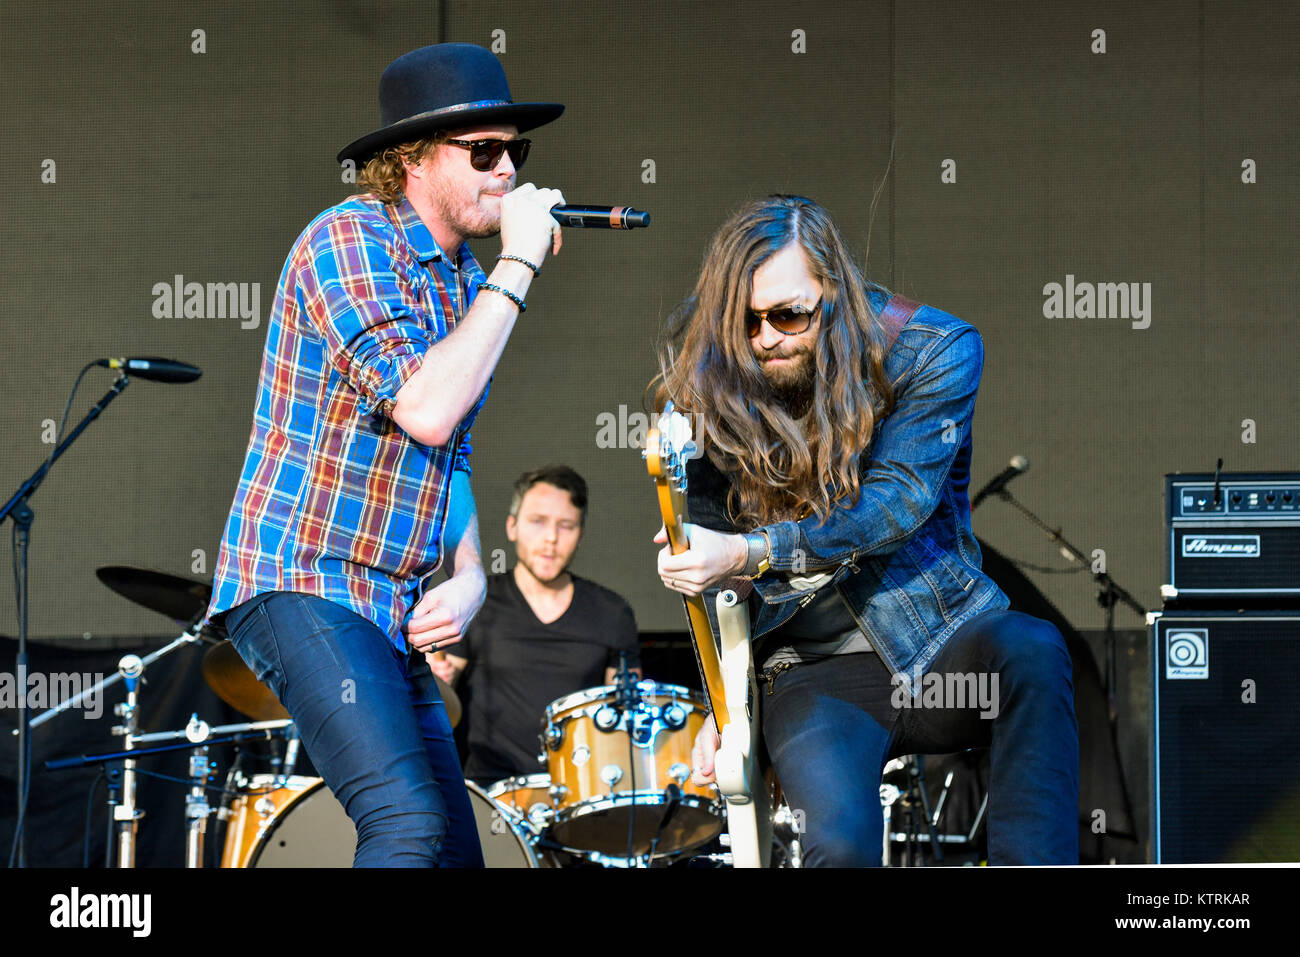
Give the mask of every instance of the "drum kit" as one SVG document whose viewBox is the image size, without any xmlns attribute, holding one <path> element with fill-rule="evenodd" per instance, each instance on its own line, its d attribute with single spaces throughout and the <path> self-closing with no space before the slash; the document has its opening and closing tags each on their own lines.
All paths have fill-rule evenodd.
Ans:
<svg viewBox="0 0 1300 957">
<path fill-rule="evenodd" d="M 218 627 L 200 627 L 210 596 L 207 584 L 152 571 L 118 566 L 98 569 L 99 579 L 128 599 L 190 625 L 179 638 L 143 659 L 129 654 L 103 686 L 123 680 L 127 699 L 114 710 L 123 721 L 112 730 L 123 739 L 121 751 L 46 762 L 50 770 L 101 764 L 107 770 L 114 837 L 110 853 L 115 867 L 133 867 L 141 814 L 135 796 L 138 762 L 159 753 L 190 749 L 186 823 L 186 867 L 204 867 L 209 819 L 214 816 L 225 831 L 215 837 L 222 867 L 348 867 L 352 862 L 357 836 L 352 822 L 321 779 L 295 774 L 300 741 L 290 717 L 273 693 L 256 678 Z M 725 808 L 712 787 L 691 783 L 691 748 L 708 714 L 702 695 L 687 688 L 637 679 L 623 666 L 614 685 L 576 691 L 549 704 L 539 724 L 539 773 L 503 779 L 486 788 L 465 781 L 488 867 L 573 867 L 726 866 Z M 251 721 L 213 727 L 195 715 L 183 730 L 140 734 L 138 723 L 142 677 L 149 664 L 177 647 L 204 643 L 203 676 L 216 695 Z M 246 774 L 241 766 L 251 752 L 238 750 L 222 787 L 208 783 L 216 769 L 210 749 L 223 744 L 245 745 L 254 741 L 273 742 L 269 765 Z M 776 830 L 777 860 L 798 867 L 798 829 L 788 808 L 779 809 Z M 454 726 L 462 708 L 452 687 L 437 682 Z M 213 790 L 221 795 L 215 809 L 207 798 Z"/>
</svg>

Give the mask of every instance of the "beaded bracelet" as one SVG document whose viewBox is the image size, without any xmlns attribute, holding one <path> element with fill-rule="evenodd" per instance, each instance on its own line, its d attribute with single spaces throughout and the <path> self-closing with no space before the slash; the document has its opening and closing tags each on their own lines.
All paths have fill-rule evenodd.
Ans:
<svg viewBox="0 0 1300 957">
<path fill-rule="evenodd" d="M 509 260 L 521 263 L 530 269 L 535 277 L 540 275 L 540 267 L 522 257 L 511 254 L 501 254 L 496 257 L 497 261 L 504 260 Z"/>
<path fill-rule="evenodd" d="M 481 284 L 479 288 L 496 292 L 510 299 L 518 308 L 520 314 L 526 311 L 527 306 L 523 299 L 522 299 L 510 291 L 496 284 L 486 282 Z"/>
</svg>

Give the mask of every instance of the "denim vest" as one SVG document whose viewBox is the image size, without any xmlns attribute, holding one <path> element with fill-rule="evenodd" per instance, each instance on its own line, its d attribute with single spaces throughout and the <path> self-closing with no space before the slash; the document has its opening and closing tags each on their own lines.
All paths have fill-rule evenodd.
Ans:
<svg viewBox="0 0 1300 957">
<path fill-rule="evenodd" d="M 973 326 L 932 306 L 922 306 L 902 329 L 886 360 L 885 373 L 895 389 L 895 409 L 878 425 L 868 452 L 858 500 L 851 507 L 842 501 L 823 524 L 814 517 L 763 526 L 771 544 L 771 570 L 754 582 L 758 599 L 751 598 L 751 624 L 755 640 L 790 619 L 816 592 L 792 588 L 781 572 L 835 571 L 827 586 L 836 588 L 891 674 L 926 672 L 947 639 L 965 622 L 983 612 L 1008 608 L 1010 600 L 981 569 L 981 554 L 971 529 L 968 489 L 972 442 L 972 420 L 983 363 L 983 341 Z M 687 463 L 689 521 L 725 532 L 737 531 L 726 511 L 727 480 L 704 456 Z M 704 597 L 716 636 L 715 588 Z M 870 293 L 874 309 L 882 309 L 887 296 Z"/>
</svg>

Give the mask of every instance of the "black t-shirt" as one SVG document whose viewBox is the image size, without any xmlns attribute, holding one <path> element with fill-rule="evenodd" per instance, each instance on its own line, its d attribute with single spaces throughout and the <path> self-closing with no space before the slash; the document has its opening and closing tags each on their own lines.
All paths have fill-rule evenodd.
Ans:
<svg viewBox="0 0 1300 957">
<path fill-rule="evenodd" d="M 627 651 L 628 667 L 639 667 L 639 648 L 634 613 L 624 598 L 595 583 L 573 575 L 574 591 L 569 607 L 556 621 L 546 625 L 537 618 L 518 587 L 512 572 L 489 576 L 485 603 L 459 644 L 447 648 L 448 653 L 469 660 L 457 690 L 466 711 L 468 751 L 464 774 L 481 785 L 512 776 L 544 772 L 538 761 L 539 733 L 547 705 L 572 692 L 604 684 L 605 669 L 619 665 L 619 651 Z"/>
</svg>

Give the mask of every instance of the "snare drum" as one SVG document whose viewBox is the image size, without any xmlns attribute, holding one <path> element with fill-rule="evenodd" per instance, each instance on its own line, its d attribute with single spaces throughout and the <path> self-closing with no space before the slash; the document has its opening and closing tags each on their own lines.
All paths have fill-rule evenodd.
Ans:
<svg viewBox="0 0 1300 957">
<path fill-rule="evenodd" d="M 550 793 L 555 809 L 554 839 L 565 846 L 615 856 L 649 854 L 653 843 L 656 857 L 684 851 L 714 839 L 722 829 L 721 811 L 712 788 L 691 784 L 691 749 L 707 713 L 702 696 L 683 687 L 639 681 L 636 706 L 622 713 L 616 708 L 616 688 L 608 686 L 583 690 L 554 701 L 546 710 L 541 737 L 552 784 Z M 681 802 L 660 833 L 669 784 L 677 786 Z"/>
<path fill-rule="evenodd" d="M 249 780 L 231 806 L 222 862 L 222 867 L 352 867 L 356 844 L 356 829 L 335 797 L 320 778 L 290 777 L 287 781 L 272 775 L 259 775 Z M 549 859 L 539 859 L 515 813 L 490 798 L 474 783 L 465 781 L 487 868 L 533 868 L 552 865 Z"/>
</svg>

